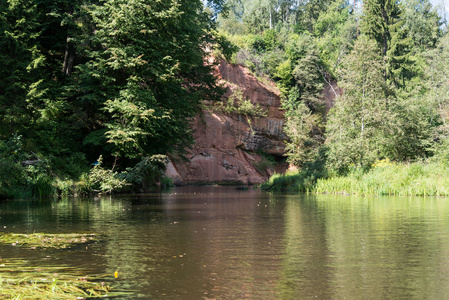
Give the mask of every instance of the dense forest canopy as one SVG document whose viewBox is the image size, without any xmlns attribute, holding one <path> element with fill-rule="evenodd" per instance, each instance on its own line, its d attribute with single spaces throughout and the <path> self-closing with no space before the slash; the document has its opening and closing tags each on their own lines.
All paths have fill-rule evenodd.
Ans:
<svg viewBox="0 0 449 300">
<path fill-rule="evenodd" d="M 205 11 L 201 0 L 157 0 L 79 0 L 75 1 L 57 0 L 13 0 L 0 2 L 0 148 L 1 188 L 5 189 L 37 179 L 29 169 L 38 169 L 35 173 L 51 175 L 77 177 L 102 155 L 102 162 L 123 170 L 156 155 L 174 154 L 190 145 L 192 139 L 188 120 L 199 112 L 201 100 L 218 99 L 222 93 L 212 74 L 212 65 L 205 60 L 206 49 L 215 47 L 214 24 L 210 14 Z M 20 161 L 43 161 L 22 169 Z M 217 10 L 222 4 L 218 1 L 209 1 Z M 13 165 L 16 171 L 9 171 Z"/>
<path fill-rule="evenodd" d="M 399 162 L 408 162 L 441 156 L 447 138 L 446 123 L 447 83 L 441 80 L 448 75 L 448 69 L 444 66 L 436 68 L 437 61 L 447 64 L 441 56 L 446 54 L 446 32 L 445 13 L 441 13 L 426 0 L 405 0 L 401 1 L 379 0 L 354 1 L 338 0 L 289 1 L 255 0 L 229 0 L 227 10 L 219 16 L 219 29 L 240 48 L 233 56 L 233 61 L 248 66 L 258 75 L 273 78 L 282 92 L 287 121 L 284 130 L 288 137 L 286 150 L 287 160 L 301 169 L 311 164 L 316 167 L 318 162 L 329 171 L 344 175 L 353 165 L 367 169 L 378 160 L 387 158 Z M 322 90 L 326 86 L 335 92 L 336 98 L 331 110 L 326 112 Z"/>
<path fill-rule="evenodd" d="M 445 13 L 441 13 L 427 0 L 368 0 L 364 1 L 328 0 L 293 1 L 289 0 L 75 0 L 10 0 L 0 2 L 0 196 L 13 196 L 28 187 L 34 195 L 44 193 L 55 178 L 63 182 L 82 179 L 85 189 L 103 191 L 131 183 L 140 186 L 145 177 L 159 177 L 164 155 L 178 155 L 193 142 L 188 120 L 200 112 L 202 100 L 219 100 L 223 92 L 212 73 L 212 65 L 204 58 L 211 53 L 247 67 L 256 75 L 274 80 L 282 93 L 282 101 L 286 114 L 285 132 L 288 137 L 286 151 L 287 161 L 300 168 L 324 168 L 331 173 L 344 174 L 353 166 L 368 168 L 377 160 L 388 158 L 399 163 L 427 159 L 447 160 L 448 54 Z M 326 86 L 337 95 L 332 109 L 328 111 L 322 92 Z"/>
</svg>

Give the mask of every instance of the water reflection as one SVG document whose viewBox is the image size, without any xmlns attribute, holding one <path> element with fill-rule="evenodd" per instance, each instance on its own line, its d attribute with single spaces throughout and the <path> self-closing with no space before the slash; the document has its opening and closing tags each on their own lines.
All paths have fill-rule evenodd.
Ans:
<svg viewBox="0 0 449 300">
<path fill-rule="evenodd" d="M 449 212 L 448 199 L 428 198 L 401 198 L 397 197 L 369 198 L 334 196 L 311 196 L 287 201 L 285 242 L 286 253 L 283 271 L 284 279 L 281 285 L 282 294 L 284 299 L 316 297 L 342 299 L 354 298 L 373 299 L 395 298 L 420 299 L 437 299 L 448 293 L 449 280 L 447 255 L 449 250 L 448 220 Z"/>
<path fill-rule="evenodd" d="M 0 258 L 25 258 L 30 264 L 65 265 L 78 268 L 87 275 L 119 272 L 116 288 L 135 291 L 131 298 L 162 299 L 302 299 L 306 298 L 335 299 L 362 298 L 366 299 L 399 298 L 415 299 L 438 298 L 449 293 L 449 200 L 442 198 L 368 198 L 337 196 L 278 195 L 257 191 L 239 191 L 234 188 L 189 187 L 175 189 L 159 194 L 135 195 L 86 199 L 63 199 L 52 201 L 9 201 L 0 203 L 0 232 L 93 232 L 101 236 L 99 243 L 65 250 L 42 250 L 36 251 L 5 245 L 0 247 Z"/>
</svg>

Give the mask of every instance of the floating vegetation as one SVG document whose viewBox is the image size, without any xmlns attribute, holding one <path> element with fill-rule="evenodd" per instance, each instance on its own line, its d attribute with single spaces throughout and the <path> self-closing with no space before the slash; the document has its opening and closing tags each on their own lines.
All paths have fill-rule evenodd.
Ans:
<svg viewBox="0 0 449 300">
<path fill-rule="evenodd" d="M 34 233 L 30 234 L 4 233 L 0 233 L 0 244 L 11 244 L 9 245 L 19 246 L 49 248 L 63 249 L 79 244 L 85 244 L 96 240 L 96 234 L 83 234 L 79 233 L 61 234 Z"/>
<path fill-rule="evenodd" d="M 0 299 L 79 299 L 109 297 L 116 297 L 125 295 L 127 293 L 111 292 L 112 288 L 108 283 L 114 281 L 112 274 L 100 276 L 83 276 L 75 268 L 61 267 L 33 267 L 25 266 L 27 262 L 20 260 L 6 260 L 4 259 L 0 261 Z"/>
<path fill-rule="evenodd" d="M 130 294 L 116 291 L 112 292 L 112 288 L 110 284 L 115 282 L 114 274 L 98 275 L 91 275 L 87 276 L 80 270 L 76 268 L 65 266 L 30 266 L 28 260 L 14 259 L 5 259 L 0 258 L 0 299 L 81 299 L 121 297 Z M 97 236 L 93 234 L 69 233 L 71 234 L 54 234 L 38 233 L 28 234 L 6 233 L 0 233 L 0 245 L 9 245 L 35 248 L 46 248 L 65 249 L 80 244 L 85 244 L 97 240 Z"/>
</svg>

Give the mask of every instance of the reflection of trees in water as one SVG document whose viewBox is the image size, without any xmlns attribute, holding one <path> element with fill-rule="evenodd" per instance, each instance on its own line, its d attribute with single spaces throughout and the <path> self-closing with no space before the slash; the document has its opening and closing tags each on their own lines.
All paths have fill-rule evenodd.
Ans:
<svg viewBox="0 0 449 300">
<path fill-rule="evenodd" d="M 105 251 L 108 267 L 112 273 L 117 267 L 124 288 L 138 288 L 141 293 L 148 297 L 182 298 L 187 295 L 191 299 L 211 298 L 226 299 L 232 298 L 257 297 L 264 299 L 276 299 L 276 283 L 279 267 L 283 226 L 280 214 L 282 207 L 260 196 L 261 192 L 239 192 L 232 188 L 228 193 L 196 193 L 164 195 L 157 204 L 135 203 L 127 208 L 127 222 L 121 223 L 120 218 L 116 220 L 119 224 L 111 224 L 107 227 L 98 226 L 98 231 L 102 230 L 109 237 Z"/>
<path fill-rule="evenodd" d="M 370 198 L 335 196 L 317 196 L 300 200 L 292 200 L 287 203 L 286 229 L 286 254 L 284 272 L 285 279 L 282 286 L 287 299 L 292 295 L 307 297 L 314 296 L 325 298 L 347 299 L 355 297 L 371 299 L 396 298 L 404 297 L 417 299 L 434 298 L 447 293 L 448 269 L 449 240 L 448 227 L 449 203 L 446 199 L 430 198 Z"/>
<path fill-rule="evenodd" d="M 137 290 L 147 298 L 206 298 L 301 299 L 310 297 L 342 299 L 355 298 L 379 299 L 386 298 L 437 298 L 449 292 L 449 200 L 442 198 L 367 198 L 336 196 L 304 196 L 270 195 L 258 191 L 240 192 L 235 191 L 196 193 L 192 190 L 185 194 L 158 194 L 143 197 L 133 196 L 109 197 L 98 199 L 61 199 L 56 201 L 38 202 L 29 201 L 0 203 L 1 225 L 14 232 L 91 232 L 101 235 L 100 242 L 89 245 L 88 249 L 76 247 L 67 251 L 27 251 L 30 260 L 40 263 L 50 255 L 48 264 L 65 264 L 98 274 L 119 272 L 117 284 L 122 288 Z M 5 253 L 5 248 L 0 248 L 2 254 L 23 255 L 18 249 L 9 247 L 16 252 Z"/>
<path fill-rule="evenodd" d="M 328 299 L 333 297 L 331 280 L 333 275 L 329 270 L 329 249 L 326 230 L 326 215 L 317 212 L 315 197 L 293 196 L 286 199 L 284 245 L 285 243 L 284 258 L 282 272 L 282 278 L 279 287 L 282 299 L 304 299 L 309 298 Z"/>
</svg>

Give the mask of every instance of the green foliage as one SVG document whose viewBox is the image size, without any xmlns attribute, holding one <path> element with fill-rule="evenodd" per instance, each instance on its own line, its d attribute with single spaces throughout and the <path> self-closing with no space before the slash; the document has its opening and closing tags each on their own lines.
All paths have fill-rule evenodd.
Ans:
<svg viewBox="0 0 449 300">
<path fill-rule="evenodd" d="M 103 159 L 101 156 L 97 159 L 97 163 L 91 170 L 87 178 L 85 185 L 82 190 L 86 193 L 111 193 L 115 191 L 118 191 L 128 184 L 126 180 L 119 177 L 119 173 L 113 170 L 106 169 L 102 167 Z"/>
<path fill-rule="evenodd" d="M 307 191 L 313 187 L 313 181 L 308 178 L 302 171 L 295 171 L 293 172 L 288 172 L 284 174 L 276 174 L 272 175 L 268 181 L 264 183 L 260 186 L 262 190 L 283 191 L 292 191 L 303 192 Z"/>
<path fill-rule="evenodd" d="M 442 36 L 441 21 L 440 17 L 436 12 L 429 0 L 405 0 L 402 7 L 404 23 L 403 26 L 408 29 L 409 36 L 411 37 L 416 48 L 413 49 L 413 52 L 419 52 L 436 47 L 439 38 Z"/>
<path fill-rule="evenodd" d="M 291 88 L 291 87 L 293 83 L 293 73 L 291 64 L 290 60 L 286 60 L 282 62 L 277 66 L 273 75 L 273 79 L 277 80 L 277 84 L 280 90 L 283 95 L 286 95 Z M 297 99 L 299 97 L 299 93 L 298 95 Z"/>
<path fill-rule="evenodd" d="M 263 183 L 260 187 L 265 190 L 276 191 L 287 191 L 310 192 L 314 191 L 317 180 L 321 178 L 327 178 L 328 174 L 328 170 L 325 168 L 327 157 L 327 148 L 321 146 L 313 159 L 303 163 L 302 168 L 295 171 L 288 171 L 284 174 L 273 174 L 267 182 Z"/>
<path fill-rule="evenodd" d="M 211 21 L 206 13 L 202 12 L 202 1 L 179 1 L 175 3 L 169 0 L 160 1 L 156 3 L 147 0 L 111 1 L 90 8 L 96 28 L 89 40 L 93 44 L 93 48 L 89 53 L 89 61 L 79 66 L 79 70 L 83 73 L 89 74 L 90 78 L 80 78 L 85 89 L 84 93 L 100 102 L 97 118 L 109 120 L 103 124 L 108 129 L 106 135 L 113 148 L 112 154 L 130 158 L 141 156 L 181 151 L 192 141 L 188 119 L 198 113 L 200 100 L 207 99 L 217 99 L 220 93 L 212 73 L 212 66 L 204 61 L 206 44 L 211 45 L 216 42 L 210 33 Z"/>
<path fill-rule="evenodd" d="M 160 165 L 146 158 L 181 153 L 193 142 L 189 122 L 200 110 L 201 100 L 219 100 L 224 90 L 216 84 L 212 64 L 205 57 L 218 52 L 228 60 L 247 65 L 257 77 L 275 79 L 281 91 L 287 118 L 287 153 L 290 162 L 303 167 L 315 159 L 324 140 L 323 131 L 327 127 L 328 165 L 334 170 L 350 170 L 350 164 L 367 167 L 378 158 L 389 157 L 395 161 L 419 160 L 435 154 L 435 160 L 444 161 L 448 132 L 448 38 L 443 36 L 440 19 L 427 0 L 366 0 L 361 14 L 353 3 L 345 1 L 316 0 L 300 2 L 288 0 L 220 0 L 206 1 L 211 8 L 205 10 L 201 0 L 160 1 L 140 0 L 68 1 L 58 0 L 13 0 L 0 2 L 0 183 L 0 196 L 5 197 L 46 196 L 56 192 L 62 194 L 98 191 L 103 192 L 130 188 L 121 176 L 127 175 L 132 188 L 147 184 L 145 180 L 160 181 Z M 241 90 L 236 90 L 226 102 L 216 105 L 225 111 L 252 117 L 265 116 L 265 110 L 245 99 Z M 337 81 L 343 93 L 327 117 L 322 95 L 324 81 L 328 83 Z M 94 167 L 89 174 L 89 163 L 102 155 L 106 167 Z M 122 164 L 114 171 L 111 167 L 118 158 Z M 371 37 L 376 43 L 368 42 L 364 35 Z M 217 19 L 222 32 L 216 32 Z"/>
<path fill-rule="evenodd" d="M 392 27 L 394 27 L 399 20 L 400 22 L 401 11 L 398 2 L 393 0 L 369 0 L 364 3 L 364 15 L 362 21 L 362 32 L 377 42 L 380 52 L 383 56 L 387 55 L 387 51 L 391 40 Z"/>
<path fill-rule="evenodd" d="M 167 161 L 167 157 L 164 155 L 154 155 L 150 157 L 145 157 L 140 160 L 135 166 L 131 168 L 128 167 L 126 171 L 121 173 L 118 177 L 125 180 L 129 184 L 131 185 L 134 190 L 141 189 L 139 188 L 153 186 L 159 184 L 162 186 L 170 185 L 169 182 L 163 175 Z"/>
<path fill-rule="evenodd" d="M 303 101 L 297 105 L 296 110 L 289 110 L 288 113 L 284 129 L 285 133 L 289 139 L 286 142 L 285 154 L 288 162 L 298 167 L 303 166 L 306 162 L 314 159 L 317 153 L 318 148 L 322 142 L 322 135 L 320 135 L 318 129 L 319 123 L 316 115 L 313 114 Z"/>
<path fill-rule="evenodd" d="M 19 198 L 32 197 L 43 198 L 53 195 L 52 180 L 48 164 L 43 160 L 35 160 L 25 161 L 32 156 L 28 156 L 23 150 L 22 137 L 15 135 L 5 141 L 0 141 L 0 198 Z"/>
<path fill-rule="evenodd" d="M 299 92 L 299 97 L 296 102 L 300 101 L 304 103 L 314 112 L 322 111 L 324 103 L 321 93 L 323 89 L 323 83 L 320 65 L 320 61 L 317 50 L 313 47 L 307 49 L 306 55 L 299 59 L 293 71 L 293 75 Z"/>
<path fill-rule="evenodd" d="M 160 183 L 160 186 L 165 188 L 174 187 L 174 184 L 172 179 L 166 176 L 162 176 Z"/>
<path fill-rule="evenodd" d="M 20 158 L 9 156 L 2 158 L 2 168 L 13 173 L 2 185 L 0 194 L 5 195 L 45 195 L 51 193 L 51 187 L 55 185 L 59 193 L 69 193 L 69 182 L 77 179 L 90 168 L 88 162 L 103 154 L 106 165 L 111 165 L 115 156 L 123 158 L 121 168 L 133 167 L 136 160 L 153 155 L 182 152 L 191 144 L 192 138 L 189 120 L 199 112 L 201 100 L 219 100 L 223 91 L 216 83 L 213 67 L 204 57 L 216 48 L 220 48 L 224 56 L 229 58 L 236 48 L 214 30 L 215 25 L 200 0 L 189 1 L 111 0 L 100 1 L 26 0 L 0 2 L 0 114 L 0 142 L 16 135 L 22 137 L 21 151 L 29 157 Z M 81 179 L 80 190 L 98 189 L 106 192 L 115 186 L 96 180 L 92 188 L 86 175 Z M 46 163 L 42 174 L 19 163 L 24 160 L 37 158 L 31 153 L 35 153 Z M 223 7 L 223 0 L 207 1 L 219 12 Z M 96 168 L 99 177 L 115 177 Z"/>
<path fill-rule="evenodd" d="M 260 157 L 260 161 L 259 161 L 253 165 L 256 169 L 256 170 L 263 174 L 266 174 L 269 169 L 273 169 L 277 164 L 277 163 L 274 157 L 268 153 L 265 152 L 261 150 L 259 150 L 255 153 Z"/>
<path fill-rule="evenodd" d="M 267 111 L 262 108 L 259 104 L 253 104 L 250 99 L 244 99 L 242 91 L 240 87 L 235 87 L 231 95 L 221 102 L 216 104 L 213 109 L 229 114 L 233 114 L 242 115 L 249 117 L 254 117 L 256 118 L 266 116 Z"/>
<path fill-rule="evenodd" d="M 447 165 L 443 165 L 435 163 L 427 163 L 399 164 L 393 163 L 388 160 L 377 161 L 372 167 L 372 170 L 368 172 L 357 172 L 357 168 L 345 177 L 333 177 L 325 179 L 319 179 L 316 186 L 316 193 L 334 193 L 347 194 L 370 195 L 397 195 L 404 196 L 408 195 L 427 196 L 449 196 L 449 179 L 446 175 L 448 172 Z"/>
<path fill-rule="evenodd" d="M 320 53 L 320 58 L 327 71 L 335 77 L 339 76 L 337 71 L 343 59 L 351 50 L 353 41 L 357 38 L 357 34 L 358 27 L 356 19 L 357 15 L 350 7 L 345 0 L 332 2 L 327 11 L 321 13 L 314 27 L 314 33 Z"/>
<path fill-rule="evenodd" d="M 223 58 L 228 61 L 231 61 L 239 49 L 237 45 L 234 44 L 229 40 L 227 35 L 220 32 L 214 30 L 213 32 L 215 41 L 216 43 L 216 49 L 214 53 L 215 58 Z"/>
<path fill-rule="evenodd" d="M 70 179 L 65 179 L 55 178 L 52 183 L 54 190 L 56 195 L 61 196 L 66 196 L 77 195 L 81 192 L 80 191 L 74 181 Z"/>
<path fill-rule="evenodd" d="M 46 198 L 54 195 L 54 192 L 52 183 L 52 179 L 49 168 L 45 163 L 36 163 L 38 164 L 30 165 L 25 168 L 28 178 L 28 183 L 31 187 L 33 196 L 39 198 Z"/>
<path fill-rule="evenodd" d="M 390 105 L 395 114 L 395 129 L 386 133 L 386 143 L 382 150 L 383 156 L 388 157 L 395 161 L 414 161 L 431 156 L 435 137 L 435 131 L 440 121 L 440 117 L 432 103 L 423 98 L 421 93 L 414 92 L 414 94 L 410 93 L 402 97 L 398 97 L 395 102 Z"/>
<path fill-rule="evenodd" d="M 351 164 L 363 167 L 371 164 L 382 155 L 381 148 L 386 144 L 385 137 L 388 132 L 395 129 L 395 122 L 394 113 L 390 111 L 390 101 L 385 94 L 386 89 L 381 57 L 378 53 L 375 42 L 363 36 L 356 41 L 353 51 L 345 59 L 341 85 L 344 91 L 343 95 L 337 98 L 334 106 L 331 110 L 328 118 L 326 143 L 329 148 L 329 163 L 331 167 L 343 172 L 347 169 L 348 165 Z"/>
</svg>

